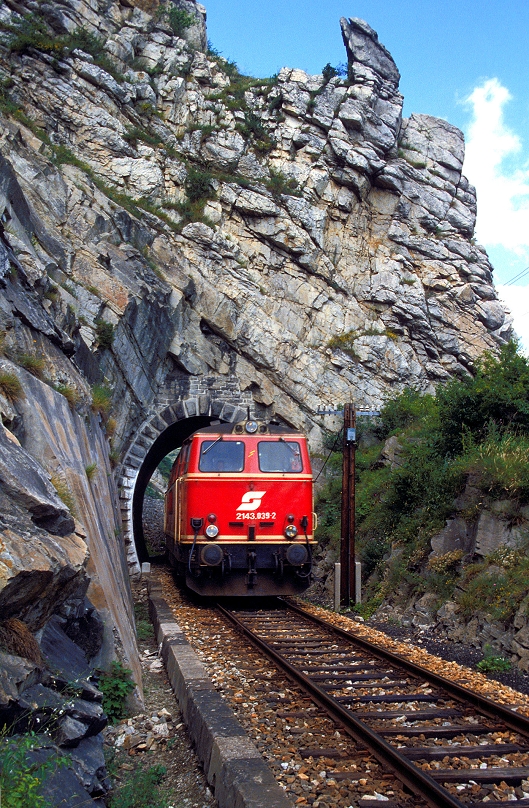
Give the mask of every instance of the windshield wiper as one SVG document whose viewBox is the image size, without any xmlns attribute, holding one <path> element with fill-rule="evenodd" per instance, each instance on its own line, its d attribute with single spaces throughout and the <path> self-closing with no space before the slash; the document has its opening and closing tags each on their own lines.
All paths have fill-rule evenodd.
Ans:
<svg viewBox="0 0 529 808">
<path fill-rule="evenodd" d="M 222 436 L 219 436 L 218 438 L 205 449 L 202 452 L 202 456 L 203 456 L 209 452 L 219 441 L 222 441 Z"/>
<path fill-rule="evenodd" d="M 292 453 L 297 455 L 298 454 L 297 449 L 292 446 L 291 442 L 287 442 L 283 437 L 279 437 L 279 441 L 285 443 L 288 448 Z"/>
</svg>

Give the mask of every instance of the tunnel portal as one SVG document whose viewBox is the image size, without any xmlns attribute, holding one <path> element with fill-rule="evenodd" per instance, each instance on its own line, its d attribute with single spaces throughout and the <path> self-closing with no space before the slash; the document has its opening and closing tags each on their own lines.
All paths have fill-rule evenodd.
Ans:
<svg viewBox="0 0 529 808">
<path fill-rule="evenodd" d="M 133 530 L 136 550 L 140 564 L 150 560 L 144 536 L 142 517 L 145 491 L 153 473 L 163 458 L 173 450 L 180 447 L 186 438 L 198 429 L 210 425 L 212 418 L 204 416 L 195 416 L 175 423 L 164 431 L 155 441 L 147 454 L 136 479 L 132 503 L 132 510 Z"/>
<path fill-rule="evenodd" d="M 193 432 L 216 421 L 235 423 L 245 419 L 253 408 L 251 395 L 240 394 L 238 400 L 221 400 L 204 395 L 178 401 L 171 405 L 163 407 L 142 424 L 125 454 L 118 479 L 123 535 L 131 577 L 139 575 L 142 562 L 149 560 L 143 529 L 142 515 L 145 491 L 153 473 L 163 458 L 177 447 Z"/>
</svg>

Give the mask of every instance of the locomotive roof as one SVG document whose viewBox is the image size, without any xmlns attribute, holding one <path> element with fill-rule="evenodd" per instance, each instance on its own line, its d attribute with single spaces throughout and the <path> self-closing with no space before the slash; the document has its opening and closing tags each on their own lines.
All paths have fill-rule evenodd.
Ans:
<svg viewBox="0 0 529 808">
<path fill-rule="evenodd" d="M 234 434 L 241 438 L 241 434 L 236 433 L 234 430 L 235 424 L 231 423 L 220 423 L 222 424 L 213 425 L 196 430 L 192 435 L 204 434 Z M 270 423 L 266 423 L 268 430 L 267 434 L 274 435 L 295 434 L 302 435 L 301 431 L 282 425 Z M 247 437 L 264 437 L 264 435 L 255 433 L 251 434 L 243 433 Z M 266 422 L 257 422 L 261 424 Z"/>
</svg>

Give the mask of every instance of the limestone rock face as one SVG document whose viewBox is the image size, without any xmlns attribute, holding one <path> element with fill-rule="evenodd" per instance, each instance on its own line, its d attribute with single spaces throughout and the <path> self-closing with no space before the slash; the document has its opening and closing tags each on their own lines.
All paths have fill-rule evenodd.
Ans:
<svg viewBox="0 0 529 808">
<path fill-rule="evenodd" d="M 204 27 L 196 51 L 172 31 L 169 20 L 146 5 L 64 3 L 67 31 L 76 23 L 103 39 L 115 70 L 80 48 L 63 53 L 56 68 L 38 49 L 11 54 L 12 99 L 23 106 L 30 120 L 47 131 L 49 146 L 19 122 L 7 122 L 0 147 L 17 178 L 28 210 L 20 224 L 35 242 L 15 245 L 33 280 L 51 278 L 59 285 L 56 310 L 68 306 L 85 320 L 77 339 L 77 353 L 95 352 L 95 320 L 105 319 L 117 326 L 112 355 L 102 356 L 99 366 L 123 394 L 124 409 L 137 404 L 146 410 L 175 378 L 239 376 L 235 367 L 243 359 L 253 367 L 252 390 L 270 390 L 277 414 L 312 429 L 314 411 L 332 401 L 351 399 L 366 405 L 379 404 L 387 393 L 410 383 L 426 390 L 455 374 L 467 372 L 479 354 L 510 336 L 509 319 L 495 295 L 488 256 L 472 239 L 476 211 L 475 193 L 461 173 L 464 151 L 463 134 L 447 122 L 417 114 L 403 121 L 398 68 L 371 28 L 360 19 L 340 20 L 349 63 L 348 78 L 313 76 L 286 67 L 272 84 L 234 77 L 221 58 L 204 53 Z M 190 0 L 178 3 L 203 25 L 204 10 Z M 135 419 L 122 415 L 119 435 L 129 441 Z M 201 222 L 186 223 L 190 199 Z M 3 18 L 16 23 L 17 14 L 5 7 Z"/>
</svg>

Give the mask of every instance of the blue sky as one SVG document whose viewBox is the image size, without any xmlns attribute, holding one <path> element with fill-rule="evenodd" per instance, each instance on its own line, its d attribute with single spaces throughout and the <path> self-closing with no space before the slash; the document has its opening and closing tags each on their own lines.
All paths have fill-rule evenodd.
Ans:
<svg viewBox="0 0 529 808">
<path fill-rule="evenodd" d="M 529 266 L 529 0 L 377 0 L 270 0 L 258 3 L 253 0 L 202 0 L 207 10 L 209 40 L 227 58 L 235 60 L 242 72 L 261 77 L 272 75 L 284 66 L 298 67 L 316 75 L 328 61 L 332 66 L 347 61 L 339 25 L 340 17 L 360 17 L 368 22 L 392 55 L 400 71 L 405 115 L 417 112 L 444 118 L 464 130 L 468 147 L 465 172 L 478 191 L 477 239 L 486 247 L 494 267 L 496 287 L 510 307 L 525 348 L 529 350 L 529 272 L 515 283 L 503 287 L 509 280 Z"/>
</svg>

